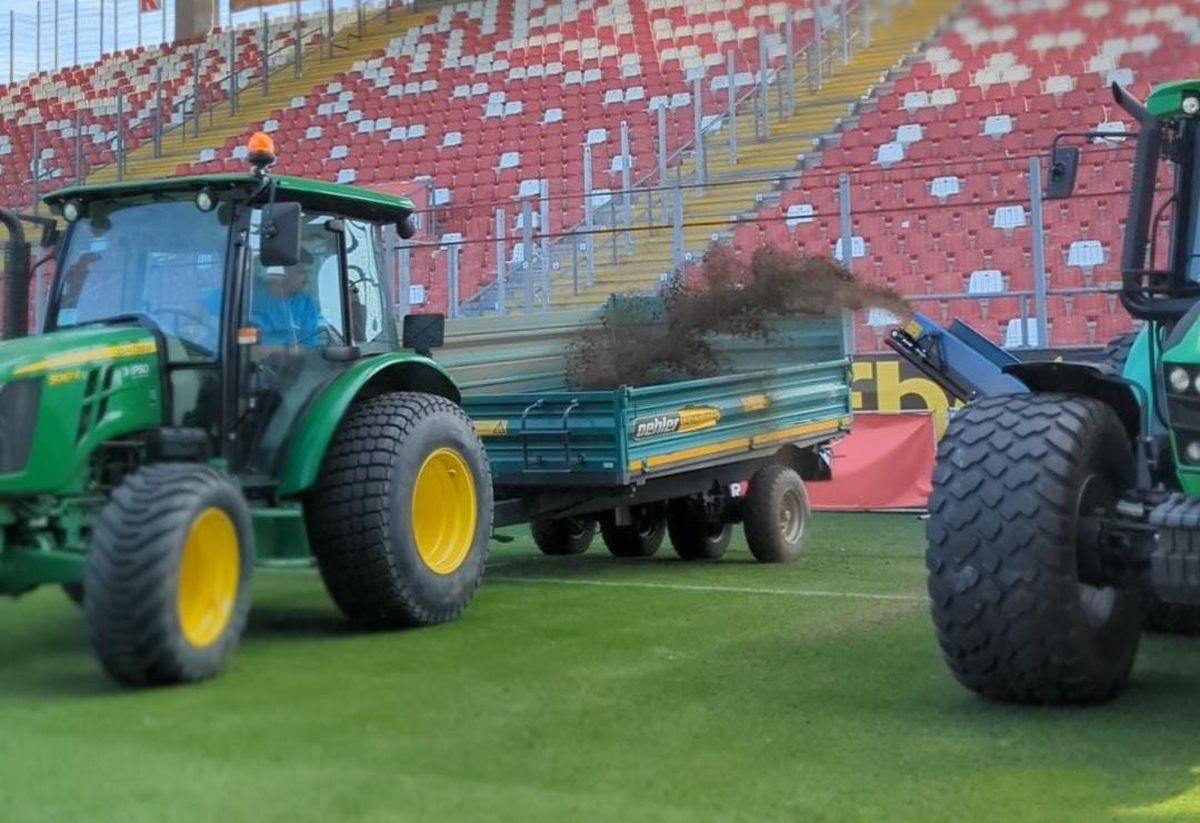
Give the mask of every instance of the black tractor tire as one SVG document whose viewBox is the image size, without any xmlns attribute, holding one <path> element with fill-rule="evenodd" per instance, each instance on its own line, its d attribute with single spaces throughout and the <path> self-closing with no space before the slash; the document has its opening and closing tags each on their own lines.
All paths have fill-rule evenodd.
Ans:
<svg viewBox="0 0 1200 823">
<path fill-rule="evenodd" d="M 1068 395 L 1034 394 L 990 397 L 971 404 L 955 414 L 939 446 L 929 506 L 926 561 L 932 615 L 943 657 L 960 684 L 988 698 L 1019 703 L 1088 705 L 1109 701 L 1126 689 L 1136 653 L 1145 605 L 1144 588 L 1135 572 L 1112 572 L 1101 563 L 1093 516 L 1110 512 L 1120 494 L 1132 484 L 1133 465 L 1128 436 L 1113 410 L 1098 400 Z"/>
<path fill-rule="evenodd" d="M 82 608 L 84 601 L 84 592 L 82 583 L 77 582 L 75 583 L 65 583 L 61 585 L 61 589 L 68 599 L 77 606 Z"/>
<path fill-rule="evenodd" d="M 1174 604 L 1163 601 L 1154 593 L 1152 587 L 1147 583 L 1149 603 L 1144 624 L 1145 629 L 1152 632 L 1166 634 L 1193 635 L 1200 634 L 1200 606 L 1192 604 Z M 1122 372 L 1138 333 L 1137 331 L 1123 334 L 1109 341 L 1104 351 L 1103 358 L 1118 375 Z"/>
<path fill-rule="evenodd" d="M 439 395 L 395 391 L 355 403 L 343 419 L 326 452 L 319 479 L 305 500 L 305 514 L 310 544 L 326 588 L 343 614 L 355 624 L 374 629 L 425 626 L 451 621 L 463 612 L 480 585 L 487 559 L 492 526 L 492 484 L 485 450 L 470 420 L 458 405 Z"/>
<path fill-rule="evenodd" d="M 667 512 L 667 532 L 673 548 L 678 556 L 685 560 L 719 560 L 728 549 L 732 534 L 732 526 L 729 522 L 711 517 L 706 510 L 702 500 L 694 497 L 669 500 Z"/>
<path fill-rule="evenodd" d="M 760 563 L 779 563 L 796 561 L 802 556 L 807 545 L 811 510 L 806 488 L 800 475 L 792 468 L 783 464 L 770 464 L 758 470 L 751 479 L 742 510 L 743 529 L 750 552 Z"/>
<path fill-rule="evenodd" d="M 532 535 L 536 545 L 543 554 L 550 556 L 567 556 L 584 554 L 589 548 L 596 532 L 597 523 L 594 517 L 586 515 L 577 517 L 557 518 L 540 517 L 534 518 L 530 525 Z"/>
<path fill-rule="evenodd" d="M 161 464 L 145 467 L 127 477 L 96 516 L 85 561 L 83 605 L 92 645 L 101 664 L 115 680 L 131 687 L 201 681 L 220 673 L 241 638 L 249 611 L 254 552 L 250 510 L 236 483 L 210 467 L 194 464 Z"/>
<path fill-rule="evenodd" d="M 606 547 L 613 556 L 621 558 L 643 558 L 650 557 L 657 553 L 663 542 L 666 531 L 666 521 L 665 506 L 661 503 L 652 503 L 631 507 L 631 523 L 627 525 L 617 525 L 614 512 L 601 513 L 599 519 L 601 535 Z"/>
</svg>

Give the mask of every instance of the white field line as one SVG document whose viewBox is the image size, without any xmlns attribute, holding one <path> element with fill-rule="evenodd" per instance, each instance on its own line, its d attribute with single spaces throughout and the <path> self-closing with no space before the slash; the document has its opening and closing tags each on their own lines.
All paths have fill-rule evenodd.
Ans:
<svg viewBox="0 0 1200 823">
<path fill-rule="evenodd" d="M 927 598 L 913 595 L 834 591 L 732 586 L 624 581 L 608 581 L 581 579 L 537 577 L 508 577 L 487 575 L 484 582 L 549 584 L 625 588 L 655 589 L 676 591 L 730 593 L 817 598 L 835 598 L 895 601 L 924 602 Z"/>
</svg>

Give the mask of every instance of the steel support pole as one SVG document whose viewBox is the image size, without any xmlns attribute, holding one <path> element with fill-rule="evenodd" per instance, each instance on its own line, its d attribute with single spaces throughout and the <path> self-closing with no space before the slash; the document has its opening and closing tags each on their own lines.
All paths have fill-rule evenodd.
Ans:
<svg viewBox="0 0 1200 823">
<path fill-rule="evenodd" d="M 42 12 L 42 0 L 37 0 L 35 7 L 35 73 L 41 74 L 41 40 L 42 28 L 41 24 Z"/>
<path fill-rule="evenodd" d="M 813 37 L 810 54 L 813 68 L 810 72 L 810 88 L 819 89 L 822 84 L 823 62 L 822 46 L 823 34 L 821 15 L 821 0 L 813 0 L 812 4 L 813 20 Z"/>
<path fill-rule="evenodd" d="M 236 67 L 236 38 L 232 30 L 226 34 L 229 38 L 228 72 L 229 72 L 229 93 L 230 115 L 236 115 L 238 110 L 238 75 Z"/>
<path fill-rule="evenodd" d="M 841 59 L 843 64 L 849 63 L 850 54 L 850 37 L 848 0 L 839 0 L 839 15 L 841 46 Z"/>
<path fill-rule="evenodd" d="M 668 184 L 667 175 L 669 146 L 668 148 L 666 106 L 659 106 L 656 112 L 657 127 L 658 169 L 658 178 L 657 182 L 662 206 L 662 218 L 665 223 L 667 217 L 667 201 L 666 188 Z M 589 285 L 593 282 L 589 278 Z"/>
<path fill-rule="evenodd" d="M 137 37 L 137 45 L 139 49 L 143 46 L 143 28 L 142 19 L 143 15 L 140 6 L 135 6 L 135 13 Z"/>
<path fill-rule="evenodd" d="M 124 179 L 126 167 L 124 152 L 124 97 L 118 96 L 116 102 L 117 109 L 116 114 L 116 169 L 118 182 Z"/>
<path fill-rule="evenodd" d="M 851 217 L 850 182 L 849 175 L 842 172 L 839 176 L 839 198 L 840 246 L 839 261 L 847 271 L 852 270 L 853 262 L 852 226 Z"/>
<path fill-rule="evenodd" d="M 399 282 L 398 302 L 403 309 L 402 316 L 409 314 L 411 306 L 411 254 L 410 247 L 405 243 L 401 243 L 397 249 L 397 263 Z"/>
<path fill-rule="evenodd" d="M 201 112 L 201 100 L 200 96 L 201 88 L 200 84 L 201 70 L 201 54 L 198 50 L 194 52 L 193 105 L 193 136 L 198 138 L 200 130 Z"/>
<path fill-rule="evenodd" d="M 1048 342 L 1046 309 L 1047 299 L 1047 278 L 1045 262 L 1045 231 L 1043 215 L 1041 172 L 1040 158 L 1032 156 L 1029 160 L 1029 171 L 1032 231 L 1032 260 L 1034 272 L 1035 323 L 1037 331 L 1037 345 L 1046 346 Z"/>
<path fill-rule="evenodd" d="M 871 0 L 859 0 L 862 14 L 861 27 L 861 43 L 863 48 L 868 48 L 871 44 L 871 28 L 872 24 L 871 13 Z"/>
<path fill-rule="evenodd" d="M 786 78 L 785 92 L 786 96 L 786 113 L 788 117 L 794 116 L 796 109 L 795 87 L 796 81 L 796 59 L 794 13 L 790 8 L 785 22 L 784 33 L 786 54 L 785 58 Z"/>
<path fill-rule="evenodd" d="M 769 92 L 767 71 L 768 53 L 765 30 L 761 28 L 758 31 L 758 85 L 756 105 L 756 138 L 763 141 L 769 137 Z"/>
<path fill-rule="evenodd" d="M 270 26 L 269 19 L 264 11 L 261 17 L 260 25 L 262 32 L 262 43 L 261 47 L 262 55 L 262 67 L 261 82 L 262 94 L 265 98 L 270 92 Z"/>
<path fill-rule="evenodd" d="M 449 317 L 453 319 L 459 317 L 459 267 L 460 241 L 455 241 L 447 247 L 448 257 L 448 300 L 449 304 L 448 309 Z"/>
<path fill-rule="evenodd" d="M 168 42 L 167 29 L 167 5 L 166 0 L 162 0 L 161 29 L 161 34 L 160 45 L 164 45 Z"/>
<path fill-rule="evenodd" d="M 694 146 L 695 180 L 697 185 L 703 186 L 706 181 L 706 169 L 705 144 L 703 130 L 703 106 L 702 102 L 703 82 L 702 77 L 696 77 L 693 81 L 692 101 L 693 105 Z"/>
<path fill-rule="evenodd" d="M 506 257 L 507 253 L 506 232 L 506 214 L 504 210 L 498 208 L 495 213 L 495 246 L 497 291 L 496 306 L 496 312 L 501 315 L 506 314 L 507 304 L 507 286 Z"/>
<path fill-rule="evenodd" d="M 73 0 L 73 34 L 72 39 L 73 65 L 79 65 L 79 0 Z"/>
<path fill-rule="evenodd" d="M 102 57 L 104 53 L 104 13 L 106 0 L 100 0 L 99 5 L 99 23 L 97 31 L 99 42 L 99 56 Z"/>
<path fill-rule="evenodd" d="M 295 5 L 295 13 L 293 23 L 294 29 L 293 33 L 294 45 L 294 77 L 301 77 L 303 69 L 302 44 L 302 23 L 300 13 L 300 0 L 296 0 Z"/>
<path fill-rule="evenodd" d="M 14 63 L 15 43 L 14 31 L 15 27 L 15 14 L 11 9 L 9 12 L 9 37 L 8 50 L 9 54 L 8 75 L 8 81 L 10 85 L 15 81 L 15 67 Z"/>
<path fill-rule="evenodd" d="M 737 128 L 736 121 L 736 86 L 735 79 L 736 75 L 735 52 L 731 50 L 726 53 L 726 74 L 728 81 L 727 97 L 728 161 L 731 166 L 736 165 L 738 161 Z"/>
<path fill-rule="evenodd" d="M 334 30 L 335 20 L 333 0 L 327 0 L 326 17 L 326 26 L 325 30 L 327 42 L 327 57 L 332 59 L 334 51 Z"/>
<path fill-rule="evenodd" d="M 36 128 L 31 134 L 32 168 L 32 204 L 36 210 L 40 199 L 39 194 L 39 180 L 41 168 L 41 162 L 39 140 L 39 132 Z"/>
<path fill-rule="evenodd" d="M 361 41 L 365 35 L 365 18 L 362 0 L 355 0 L 358 37 Z"/>
<path fill-rule="evenodd" d="M 683 204 L 683 194 L 678 176 L 672 191 L 672 234 L 673 266 L 676 272 L 682 268 L 684 255 Z"/>
<path fill-rule="evenodd" d="M 75 177 L 77 185 L 82 185 L 84 181 L 83 163 L 82 130 L 82 115 L 81 111 L 77 109 L 75 113 L 74 127 L 75 129 Z"/>
<path fill-rule="evenodd" d="M 522 276 L 522 311 L 528 313 L 532 311 L 534 300 L 532 269 L 533 243 L 532 238 L 532 209 L 530 199 L 525 197 L 521 202 L 522 216 L 521 220 L 522 246 L 523 261 L 521 266 Z"/>
<path fill-rule="evenodd" d="M 120 0 L 113 0 L 113 53 L 120 52 L 119 29 L 119 10 Z"/>
<path fill-rule="evenodd" d="M 589 286 L 594 285 L 596 272 L 595 261 L 595 222 L 594 205 L 592 197 L 593 183 L 592 153 L 590 146 L 585 146 L 583 152 L 583 182 L 585 237 L 586 248 L 585 255 L 585 262 L 587 274 L 587 282 Z"/>
<path fill-rule="evenodd" d="M 632 158 L 630 146 L 630 133 L 627 121 L 622 121 L 620 125 L 620 144 L 622 160 L 622 167 L 621 171 L 623 223 L 625 230 L 625 244 L 627 252 L 632 252 L 633 248 L 632 218 L 633 206 L 632 177 Z"/>
<path fill-rule="evenodd" d="M 155 81 L 155 108 L 154 131 L 154 144 L 153 153 L 155 158 L 162 158 L 163 125 L 162 118 L 163 95 L 162 92 L 162 66 L 156 66 Z"/>
<path fill-rule="evenodd" d="M 539 234 L 540 238 L 541 262 L 542 310 L 549 311 L 551 303 L 551 273 L 552 267 L 550 233 L 549 229 L 550 219 L 550 203 L 548 182 L 543 179 L 540 184 Z"/>
</svg>

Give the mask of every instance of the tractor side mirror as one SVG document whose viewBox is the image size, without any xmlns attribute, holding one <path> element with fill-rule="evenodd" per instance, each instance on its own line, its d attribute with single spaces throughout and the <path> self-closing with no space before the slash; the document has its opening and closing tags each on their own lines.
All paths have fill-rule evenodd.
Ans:
<svg viewBox="0 0 1200 823">
<path fill-rule="evenodd" d="M 1045 194 L 1046 199 L 1067 199 L 1072 195 L 1075 185 L 1080 152 L 1079 148 L 1066 146 L 1055 145 L 1052 150 L 1050 162 L 1049 174 Z"/>
<path fill-rule="evenodd" d="M 263 209 L 260 259 L 263 267 L 282 266 L 294 266 L 300 262 L 301 254 L 300 238 L 301 230 L 301 209 L 299 203 L 273 203 Z"/>
<path fill-rule="evenodd" d="M 406 240 L 410 239 L 416 235 L 416 226 L 412 215 L 409 215 L 397 224 L 397 231 L 400 238 Z"/>
<path fill-rule="evenodd" d="M 430 356 L 431 349 L 440 348 L 444 343 L 444 334 L 445 318 L 443 314 L 437 313 L 419 313 L 406 315 L 403 320 L 402 344 L 404 348 L 411 349 L 424 356 Z"/>
</svg>

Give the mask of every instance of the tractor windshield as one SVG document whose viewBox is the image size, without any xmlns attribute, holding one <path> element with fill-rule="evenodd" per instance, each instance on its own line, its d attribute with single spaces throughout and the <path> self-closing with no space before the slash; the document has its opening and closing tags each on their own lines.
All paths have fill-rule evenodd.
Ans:
<svg viewBox="0 0 1200 823">
<path fill-rule="evenodd" d="M 161 331 L 167 339 L 168 357 L 173 362 L 215 361 L 219 350 L 221 308 L 231 209 L 226 203 L 211 212 L 200 212 L 191 197 L 176 199 L 145 199 L 90 203 L 86 215 L 73 224 L 60 267 L 51 327 L 59 328 L 135 320 Z"/>
</svg>

